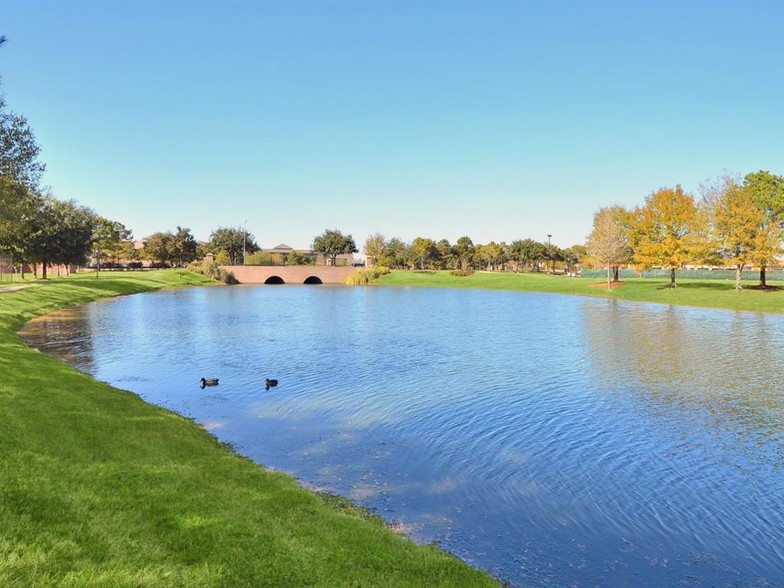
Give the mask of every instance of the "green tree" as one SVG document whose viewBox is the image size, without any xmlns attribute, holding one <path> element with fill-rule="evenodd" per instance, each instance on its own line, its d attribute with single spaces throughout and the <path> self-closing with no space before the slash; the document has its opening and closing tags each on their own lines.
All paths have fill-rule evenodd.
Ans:
<svg viewBox="0 0 784 588">
<path fill-rule="evenodd" d="M 97 216 L 89 208 L 78 206 L 74 200 L 62 201 L 47 195 L 40 200 L 41 204 L 30 224 L 31 228 L 25 248 L 25 259 L 42 265 L 42 278 L 47 279 L 47 269 L 50 264 L 82 264 L 86 259 L 92 247 Z"/>
<path fill-rule="evenodd" d="M 332 267 L 336 265 L 337 256 L 343 254 L 351 254 L 359 252 L 351 235 L 344 235 L 338 230 L 331 230 L 327 229 L 324 233 L 314 238 L 312 249 L 330 259 Z"/>
<path fill-rule="evenodd" d="M 630 236 L 636 263 L 643 267 L 661 266 L 670 270 L 670 288 L 676 288 L 675 272 L 685 264 L 700 256 L 701 218 L 693 197 L 683 192 L 679 185 L 674 188 L 663 188 L 653 193 L 646 198 L 645 206 L 636 210 Z"/>
<path fill-rule="evenodd" d="M 146 239 L 144 244 L 143 255 L 148 259 L 163 266 L 167 265 L 173 254 L 173 243 L 174 237 L 171 232 L 156 232 Z"/>
<path fill-rule="evenodd" d="M 126 228 L 122 223 L 101 217 L 97 217 L 95 231 L 93 237 L 94 246 L 101 252 L 102 258 L 108 259 L 117 264 L 128 250 L 127 243 L 131 242 L 133 232 Z"/>
<path fill-rule="evenodd" d="M 753 262 L 760 266 L 760 286 L 766 288 L 766 268 L 774 262 L 780 251 L 780 240 L 778 234 L 784 222 L 784 176 L 775 175 L 765 170 L 746 174 L 743 183 L 744 187 L 758 208 L 763 211 L 763 218 L 757 238 L 758 242 Z"/>
<path fill-rule="evenodd" d="M 438 251 L 439 259 L 439 267 L 442 269 L 449 269 L 447 268 L 455 269 L 458 259 L 454 248 L 447 239 L 441 239 L 435 244 Z"/>
<path fill-rule="evenodd" d="M 243 260 L 243 251 L 248 254 L 256 252 L 260 249 L 256 243 L 255 238 L 252 234 L 246 232 L 243 227 L 232 228 L 230 227 L 221 227 L 212 232 L 209 243 L 213 253 L 217 256 L 220 252 L 224 252 L 229 260 L 229 265 L 240 265 Z"/>
<path fill-rule="evenodd" d="M 420 237 L 416 237 L 411 244 L 411 252 L 414 257 L 419 260 L 420 270 L 424 270 L 426 264 L 428 264 L 437 257 L 438 251 L 435 243 L 432 239 Z"/>
<path fill-rule="evenodd" d="M 30 189 L 8 177 L 0 176 L 0 252 L 11 255 L 14 263 L 20 264 L 24 260 L 25 250 L 33 225 L 33 221 L 42 204 L 39 196 L 33 193 Z"/>
<path fill-rule="evenodd" d="M 0 176 L 5 177 L 31 190 L 37 190 L 42 175 L 45 170 L 45 164 L 37 161 L 40 150 L 26 117 L 6 111 L 5 99 L 0 91 Z"/>
<path fill-rule="evenodd" d="M 455 251 L 461 263 L 461 267 L 464 271 L 468 270 L 473 261 L 473 259 L 475 252 L 475 247 L 472 240 L 467 236 L 462 236 L 456 241 Z"/>
<path fill-rule="evenodd" d="M 297 250 L 292 250 L 288 255 L 287 260 L 287 264 L 293 266 L 304 265 L 305 259 L 303 253 Z"/>
<path fill-rule="evenodd" d="M 179 267 L 183 267 L 197 258 L 197 243 L 195 238 L 189 228 L 184 228 L 177 225 L 177 230 L 173 237 L 171 245 L 172 251 L 172 257 L 177 259 Z"/>
<path fill-rule="evenodd" d="M 528 267 L 534 269 L 538 269 L 541 262 L 545 259 L 546 251 L 546 246 L 529 238 L 522 240 L 516 240 L 512 242 L 509 248 L 509 256 L 516 261 L 518 272 L 522 267 L 523 271 Z"/>
</svg>

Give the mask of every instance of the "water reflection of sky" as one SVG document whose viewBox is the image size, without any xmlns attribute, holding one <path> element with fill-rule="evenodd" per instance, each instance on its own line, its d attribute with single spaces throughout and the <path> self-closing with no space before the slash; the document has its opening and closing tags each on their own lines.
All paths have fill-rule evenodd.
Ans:
<svg viewBox="0 0 784 588">
<path fill-rule="evenodd" d="M 51 342 L 32 323 L 25 334 L 36 345 L 111 383 L 195 419 L 243 454 L 268 466 L 290 472 L 310 486 L 346 495 L 402 524 L 417 540 L 437 541 L 467 560 L 519 585 L 747 585 L 784 583 L 784 562 L 777 540 L 784 528 L 782 458 L 784 403 L 777 384 L 784 374 L 784 319 L 779 317 L 509 292 L 358 288 L 242 287 L 186 290 L 118 299 L 38 321 Z M 200 377 L 221 377 L 220 387 L 201 391 L 197 384 Z M 277 377 L 282 385 L 266 393 L 264 378 Z"/>
</svg>

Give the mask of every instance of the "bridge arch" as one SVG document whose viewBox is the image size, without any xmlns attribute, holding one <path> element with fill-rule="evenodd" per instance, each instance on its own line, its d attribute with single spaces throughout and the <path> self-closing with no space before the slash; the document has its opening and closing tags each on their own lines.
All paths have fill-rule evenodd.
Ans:
<svg viewBox="0 0 784 588">
<path fill-rule="evenodd" d="M 303 283 L 306 284 L 323 284 L 323 282 L 321 278 L 317 276 L 310 276 L 305 279 Z"/>
<path fill-rule="evenodd" d="M 280 276 L 274 275 L 269 277 L 265 280 L 264 284 L 277 285 L 281 284 L 285 284 L 285 281 Z"/>
</svg>

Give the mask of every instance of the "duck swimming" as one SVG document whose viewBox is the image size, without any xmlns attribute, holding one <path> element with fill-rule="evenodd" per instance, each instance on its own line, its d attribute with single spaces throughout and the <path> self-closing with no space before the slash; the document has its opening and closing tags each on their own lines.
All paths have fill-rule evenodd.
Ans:
<svg viewBox="0 0 784 588">
<path fill-rule="evenodd" d="M 265 389 L 268 390 L 272 387 L 276 387 L 278 384 L 278 380 L 276 379 L 271 379 L 267 378 L 265 382 Z"/>
<path fill-rule="evenodd" d="M 218 378 L 201 378 L 201 387 L 202 389 L 208 386 L 216 386 L 220 383 L 219 382 Z"/>
</svg>

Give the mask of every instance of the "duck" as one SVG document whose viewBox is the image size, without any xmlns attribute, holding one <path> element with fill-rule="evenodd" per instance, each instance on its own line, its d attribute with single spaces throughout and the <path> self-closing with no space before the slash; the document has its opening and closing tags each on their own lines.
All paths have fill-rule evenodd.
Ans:
<svg viewBox="0 0 784 588">
<path fill-rule="evenodd" d="M 218 378 L 203 378 L 202 376 L 201 381 L 201 387 L 202 389 L 208 386 L 216 386 L 220 383 Z"/>
<path fill-rule="evenodd" d="M 276 379 L 271 379 L 267 378 L 265 382 L 265 386 L 266 390 L 268 390 L 272 387 L 276 387 L 278 384 L 278 380 Z"/>
</svg>

